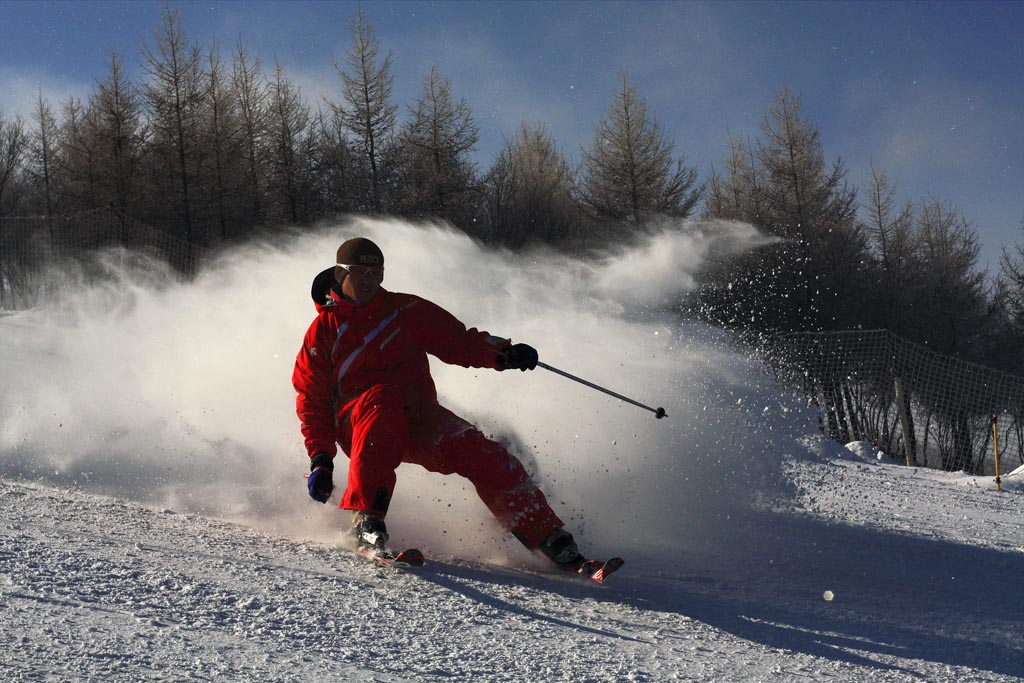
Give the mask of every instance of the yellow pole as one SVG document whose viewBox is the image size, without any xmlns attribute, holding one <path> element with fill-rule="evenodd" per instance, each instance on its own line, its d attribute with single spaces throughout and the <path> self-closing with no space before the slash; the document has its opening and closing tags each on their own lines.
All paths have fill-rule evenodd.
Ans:
<svg viewBox="0 0 1024 683">
<path fill-rule="evenodd" d="M 1001 492 L 1001 483 L 999 467 L 998 431 L 997 421 L 997 417 L 994 413 L 992 416 L 993 440 L 994 452 L 995 476 L 996 488 L 997 492 Z"/>
</svg>

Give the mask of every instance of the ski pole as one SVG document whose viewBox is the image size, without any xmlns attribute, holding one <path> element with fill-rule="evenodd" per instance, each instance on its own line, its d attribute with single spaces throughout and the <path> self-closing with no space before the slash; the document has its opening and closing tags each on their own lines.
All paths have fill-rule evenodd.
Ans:
<svg viewBox="0 0 1024 683">
<path fill-rule="evenodd" d="M 563 376 L 626 402 L 654 413 L 656 418 L 661 419 L 667 415 L 663 407 L 652 408 L 637 401 L 597 385 L 542 362 L 537 361 L 537 366 Z"/>
</svg>

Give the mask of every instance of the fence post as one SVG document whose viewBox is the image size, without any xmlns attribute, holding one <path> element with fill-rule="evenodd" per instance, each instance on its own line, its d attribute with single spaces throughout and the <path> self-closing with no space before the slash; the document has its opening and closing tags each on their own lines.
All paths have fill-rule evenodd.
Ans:
<svg viewBox="0 0 1024 683">
<path fill-rule="evenodd" d="M 903 437 L 906 463 L 908 466 L 912 464 L 911 455 L 911 448 L 909 424 L 909 420 L 906 411 L 906 407 L 901 379 L 898 374 L 894 374 L 894 380 L 898 413 L 900 420 Z"/>
<path fill-rule="evenodd" d="M 997 492 L 1001 492 L 1001 484 L 999 464 L 998 432 L 997 415 L 993 413 L 992 418 L 993 440 L 996 488 Z"/>
</svg>

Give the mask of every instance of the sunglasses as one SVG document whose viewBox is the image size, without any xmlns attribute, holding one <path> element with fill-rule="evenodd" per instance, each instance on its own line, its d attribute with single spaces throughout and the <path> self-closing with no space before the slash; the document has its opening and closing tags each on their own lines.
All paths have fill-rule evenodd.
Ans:
<svg viewBox="0 0 1024 683">
<path fill-rule="evenodd" d="M 337 263 L 336 266 L 345 270 L 350 274 L 356 277 L 364 277 L 371 274 L 378 279 L 383 277 L 384 270 L 383 266 L 370 266 L 343 264 Z"/>
</svg>

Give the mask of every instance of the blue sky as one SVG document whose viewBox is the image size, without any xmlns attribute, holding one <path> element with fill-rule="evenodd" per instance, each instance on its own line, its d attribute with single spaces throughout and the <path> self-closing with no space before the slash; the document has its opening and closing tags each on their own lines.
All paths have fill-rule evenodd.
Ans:
<svg viewBox="0 0 1024 683">
<path fill-rule="evenodd" d="M 407 104 L 419 93 L 419 80 L 436 63 L 471 106 L 481 131 L 478 163 L 488 165 L 502 142 L 523 120 L 544 122 L 574 162 L 608 106 L 620 69 L 629 74 L 680 152 L 706 176 L 712 164 L 720 165 L 728 135 L 757 136 L 764 108 L 784 85 L 802 97 L 805 115 L 820 127 L 827 157 L 844 159 L 852 184 L 863 185 L 872 161 L 896 181 L 899 198 L 915 200 L 930 194 L 951 202 L 973 220 L 983 240 L 982 265 L 995 265 L 1001 246 L 1024 241 L 1024 2 L 371 2 L 362 5 L 385 49 L 394 50 L 396 103 Z M 38 2 L 0 0 L 0 111 L 28 115 L 38 87 L 52 102 L 86 94 L 106 71 L 108 50 L 120 50 L 131 73 L 140 73 L 140 46 L 160 23 L 160 2 Z M 215 34 L 226 50 L 240 36 L 269 65 L 277 58 L 311 101 L 340 95 L 332 59 L 343 59 L 357 5 L 349 2 L 178 2 L 189 37 L 204 44 Z"/>
</svg>

